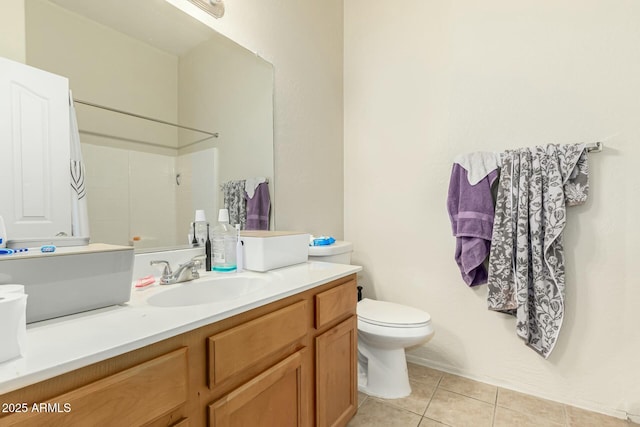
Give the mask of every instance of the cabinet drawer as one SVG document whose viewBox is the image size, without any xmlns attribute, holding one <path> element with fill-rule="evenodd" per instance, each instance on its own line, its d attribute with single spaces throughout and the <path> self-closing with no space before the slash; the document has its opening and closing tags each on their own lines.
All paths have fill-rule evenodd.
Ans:
<svg viewBox="0 0 640 427">
<path fill-rule="evenodd" d="M 292 344 L 306 335 L 308 327 L 307 301 L 301 301 L 289 306 L 208 338 L 209 361 L 208 372 L 209 387 L 219 384 L 226 379 Z"/>
<path fill-rule="evenodd" d="M 21 413 L 2 418 L 0 424 L 12 426 L 68 426 L 72 425 L 129 426 L 145 424 L 183 404 L 187 399 L 188 382 L 187 365 L 187 347 L 174 351 L 54 398 L 42 404 L 47 406 L 46 411 Z"/>
<path fill-rule="evenodd" d="M 315 328 L 319 329 L 348 314 L 355 314 L 357 299 L 356 280 L 351 280 L 332 289 L 320 293 L 315 296 Z"/>
<path fill-rule="evenodd" d="M 209 421 L 211 427 L 247 426 L 258 427 L 296 427 L 302 425 L 302 407 L 303 403 L 302 376 L 302 351 L 298 351 L 209 406 Z"/>
</svg>

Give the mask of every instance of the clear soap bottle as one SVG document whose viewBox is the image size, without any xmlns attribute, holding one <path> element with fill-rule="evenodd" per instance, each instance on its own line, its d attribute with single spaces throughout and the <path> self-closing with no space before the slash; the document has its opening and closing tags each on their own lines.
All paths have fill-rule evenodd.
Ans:
<svg viewBox="0 0 640 427">
<path fill-rule="evenodd" d="M 212 271 L 227 272 L 236 270 L 236 250 L 237 236 L 235 228 L 229 224 L 229 215 L 227 209 L 219 209 L 218 225 L 212 230 Z"/>
</svg>

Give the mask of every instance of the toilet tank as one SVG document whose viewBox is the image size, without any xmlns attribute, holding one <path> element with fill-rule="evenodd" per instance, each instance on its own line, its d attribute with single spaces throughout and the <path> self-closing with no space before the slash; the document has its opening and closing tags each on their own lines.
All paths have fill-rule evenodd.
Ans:
<svg viewBox="0 0 640 427">
<path fill-rule="evenodd" d="M 351 264 L 351 257 L 353 246 L 351 242 L 343 241 L 337 241 L 331 245 L 321 246 L 309 246 L 309 261 L 318 261 L 342 264 Z"/>
</svg>

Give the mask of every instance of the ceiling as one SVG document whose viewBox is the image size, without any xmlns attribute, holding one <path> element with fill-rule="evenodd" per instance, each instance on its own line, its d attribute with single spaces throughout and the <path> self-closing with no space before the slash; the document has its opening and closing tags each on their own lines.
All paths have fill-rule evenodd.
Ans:
<svg viewBox="0 0 640 427">
<path fill-rule="evenodd" d="M 209 27 L 181 11 L 164 0 L 48 0 L 66 9 L 140 40 L 169 53 L 179 56 L 187 52 L 192 48 L 209 39 L 216 33 Z M 127 13 L 121 13 L 124 9 Z"/>
</svg>

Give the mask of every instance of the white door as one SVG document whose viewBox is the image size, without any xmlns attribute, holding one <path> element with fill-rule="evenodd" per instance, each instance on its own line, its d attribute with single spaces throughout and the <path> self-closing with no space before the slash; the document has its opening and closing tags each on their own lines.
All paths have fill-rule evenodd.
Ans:
<svg viewBox="0 0 640 427">
<path fill-rule="evenodd" d="M 35 237 L 41 238 L 54 236 L 61 231 L 71 235 L 70 175 L 69 168 L 70 155 L 69 124 L 69 79 L 0 57 L 0 214 L 6 223 L 8 239 Z"/>
</svg>

